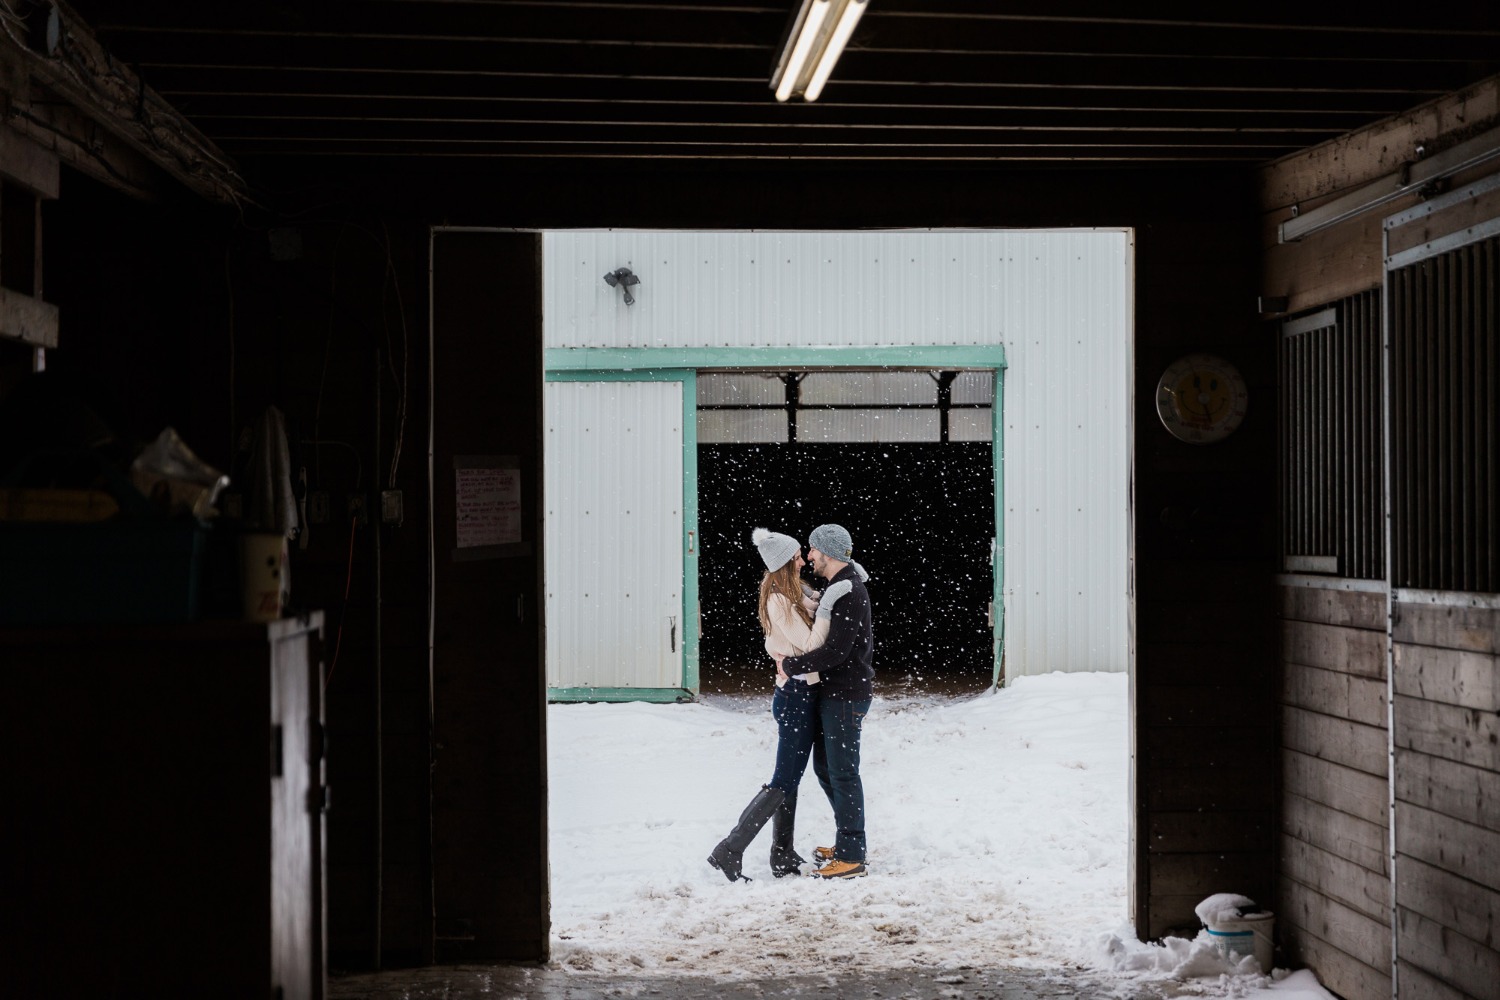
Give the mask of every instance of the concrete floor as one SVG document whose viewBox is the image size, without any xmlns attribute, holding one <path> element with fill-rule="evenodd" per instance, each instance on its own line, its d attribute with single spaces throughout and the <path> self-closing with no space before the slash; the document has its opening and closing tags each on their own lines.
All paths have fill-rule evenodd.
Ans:
<svg viewBox="0 0 1500 1000">
<path fill-rule="evenodd" d="M 1074 970 L 993 969 L 938 969 L 868 972 L 844 969 L 813 975 L 799 974 L 771 980 L 737 981 L 693 977 L 617 976 L 601 977 L 536 966 L 498 965 L 460 965 L 332 977 L 329 983 L 329 1000 L 584 1000 L 588 998 L 660 998 L 664 1000 L 763 1000 L 774 997 L 873 998 L 892 1000 L 1160 1000 L 1165 994 L 1143 985 Z"/>
</svg>

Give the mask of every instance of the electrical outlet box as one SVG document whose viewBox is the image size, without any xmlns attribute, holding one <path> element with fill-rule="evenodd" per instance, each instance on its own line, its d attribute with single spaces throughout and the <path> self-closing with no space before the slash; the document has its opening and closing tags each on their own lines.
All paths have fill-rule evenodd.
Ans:
<svg viewBox="0 0 1500 1000">
<path fill-rule="evenodd" d="M 404 506 L 402 490 L 396 489 L 389 489 L 381 492 L 381 519 L 384 524 L 395 526 L 400 526 L 404 519 Z"/>
<path fill-rule="evenodd" d="M 323 491 L 312 491 L 308 497 L 308 520 L 310 524 L 325 524 L 329 522 L 331 515 L 329 492 Z"/>
<path fill-rule="evenodd" d="M 365 496 L 361 494 L 350 494 L 347 499 L 347 509 L 350 520 L 359 526 L 365 526 L 368 522 L 368 513 Z"/>
</svg>

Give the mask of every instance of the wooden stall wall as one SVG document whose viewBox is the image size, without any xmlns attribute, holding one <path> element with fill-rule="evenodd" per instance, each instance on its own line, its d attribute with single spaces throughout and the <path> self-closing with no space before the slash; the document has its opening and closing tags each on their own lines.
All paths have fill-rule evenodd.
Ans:
<svg viewBox="0 0 1500 1000">
<path fill-rule="evenodd" d="M 1493 251 L 1480 242 L 1456 268 L 1408 266 L 1409 304 L 1386 290 L 1387 255 L 1484 223 L 1483 196 L 1452 195 L 1447 228 L 1437 217 L 1446 196 L 1497 173 L 1495 155 L 1464 153 L 1470 163 L 1436 184 L 1400 188 L 1402 172 L 1464 144 L 1489 143 L 1500 120 L 1495 79 L 1405 115 L 1281 161 L 1262 172 L 1263 294 L 1292 321 L 1266 325 L 1276 339 L 1327 326 L 1328 349 L 1294 351 L 1282 365 L 1282 568 L 1321 570 L 1280 577 L 1281 710 L 1279 928 L 1286 959 L 1310 965 L 1329 989 L 1350 1000 L 1388 997 L 1469 1000 L 1493 996 L 1500 969 L 1493 931 L 1500 908 L 1500 833 L 1496 658 L 1500 618 L 1490 562 L 1497 496 L 1493 483 L 1497 394 Z M 1372 405 L 1381 408 L 1380 466 L 1389 483 L 1376 513 L 1382 540 L 1372 545 L 1368 504 L 1339 505 L 1337 489 L 1363 490 L 1363 417 Z M 1362 188 L 1386 193 L 1383 201 L 1299 239 L 1281 242 L 1281 227 Z M 1382 312 L 1381 340 L 1394 345 L 1375 393 L 1362 354 L 1345 349 L 1383 295 L 1397 320 Z M 1416 233 L 1385 240 L 1400 215 Z"/>
<path fill-rule="evenodd" d="M 1500 955 L 1494 931 L 1500 919 L 1500 654 L 1500 603 L 1494 596 L 1470 598 L 1399 591 L 1393 608 L 1395 753 L 1394 757 L 1397 945 L 1399 997 L 1472 1000 L 1493 996 L 1500 979 Z"/>
<path fill-rule="evenodd" d="M 1281 651 L 1281 801 L 1279 919 L 1288 962 L 1315 968 L 1325 985 L 1346 998 L 1390 996 L 1390 892 L 1386 684 L 1386 591 L 1383 582 L 1286 575 L 1280 583 Z"/>
</svg>

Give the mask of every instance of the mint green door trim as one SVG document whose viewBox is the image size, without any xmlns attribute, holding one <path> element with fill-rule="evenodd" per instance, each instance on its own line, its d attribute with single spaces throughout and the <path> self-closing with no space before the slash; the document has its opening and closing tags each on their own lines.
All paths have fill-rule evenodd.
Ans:
<svg viewBox="0 0 1500 1000">
<path fill-rule="evenodd" d="M 555 348 L 544 351 L 544 364 L 548 379 L 565 372 L 584 371 L 597 373 L 627 371 L 639 377 L 643 370 L 698 369 L 883 367 L 896 368 L 1006 368 L 1005 352 L 1000 345 L 943 345 L 900 347 L 820 347 L 798 348 L 767 347 L 705 348 Z"/>
<path fill-rule="evenodd" d="M 549 688 L 547 694 L 548 702 L 615 702 L 638 701 L 656 703 L 686 702 L 695 700 L 693 692 L 684 689 L 666 688 L 634 688 L 606 687 L 594 688 L 580 687 L 576 688 Z"/>
<path fill-rule="evenodd" d="M 994 397 L 992 412 L 992 449 L 994 474 L 995 534 L 994 550 L 992 558 L 993 654 L 992 688 L 999 686 L 1004 656 L 1005 605 L 1004 598 L 1004 562 L 1005 546 L 1004 523 L 1004 450 L 1003 423 L 1003 392 L 1005 369 L 1001 367 L 995 370 Z"/>
<path fill-rule="evenodd" d="M 682 466 L 683 470 L 682 517 L 684 536 L 682 540 L 683 564 L 681 623 L 682 661 L 681 688 L 548 688 L 548 701 L 632 701 L 669 702 L 694 700 L 699 692 L 700 650 L 698 565 L 699 537 L 697 518 L 698 514 L 697 412 L 696 371 L 676 369 L 634 369 L 545 372 L 545 380 L 556 382 L 630 382 L 653 381 L 682 383 Z"/>
<path fill-rule="evenodd" d="M 992 558 L 993 644 L 992 686 L 999 684 L 1004 654 L 1004 504 L 1003 383 L 1007 363 L 1002 345 L 938 345 L 892 347 L 556 348 L 544 350 L 544 376 L 547 381 L 683 381 L 684 557 L 683 604 L 683 692 L 670 689 L 549 689 L 548 698 L 554 701 L 675 701 L 681 695 L 695 698 L 699 689 L 698 546 L 697 502 L 696 371 L 717 369 L 856 368 L 992 369 L 996 373 L 992 414 L 992 451 L 994 471 L 995 547 Z"/>
</svg>

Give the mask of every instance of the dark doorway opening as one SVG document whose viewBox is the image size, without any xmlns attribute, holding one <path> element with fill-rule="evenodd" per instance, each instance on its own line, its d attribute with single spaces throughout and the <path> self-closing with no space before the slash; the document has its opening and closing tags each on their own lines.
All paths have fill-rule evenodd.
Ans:
<svg viewBox="0 0 1500 1000">
<path fill-rule="evenodd" d="M 877 686 L 931 690 L 983 690 L 993 677 L 992 631 L 987 616 L 993 591 L 991 551 L 995 520 L 992 444 L 987 441 L 931 443 L 796 443 L 699 445 L 698 454 L 700 553 L 700 688 L 711 693 L 766 691 L 771 670 L 757 616 L 757 593 L 764 567 L 749 539 L 755 526 L 791 534 L 804 543 L 816 525 L 831 521 L 848 527 L 855 543 L 855 557 L 871 575 L 869 587 L 875 617 Z"/>
</svg>

